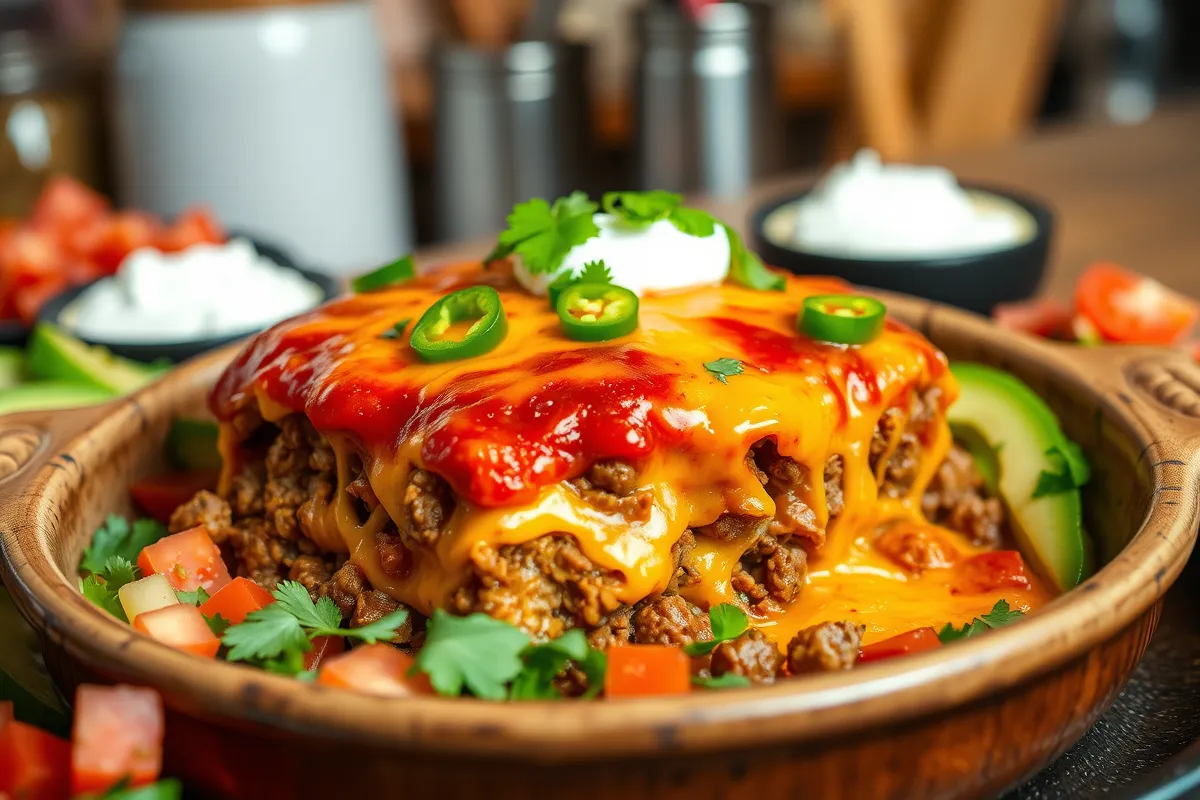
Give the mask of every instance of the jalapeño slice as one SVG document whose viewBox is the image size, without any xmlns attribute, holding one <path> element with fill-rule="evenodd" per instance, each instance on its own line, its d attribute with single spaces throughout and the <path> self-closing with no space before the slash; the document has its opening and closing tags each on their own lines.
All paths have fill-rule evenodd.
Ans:
<svg viewBox="0 0 1200 800">
<path fill-rule="evenodd" d="M 365 293 L 388 287 L 394 284 L 413 278 L 415 274 L 414 260 L 410 254 L 368 273 L 354 278 L 351 282 L 351 288 L 356 293 Z"/>
<path fill-rule="evenodd" d="M 412 331 L 409 345 L 424 361 L 437 363 L 479 356 L 493 350 L 507 336 L 507 322 L 499 294 L 490 286 L 472 286 L 454 292 L 438 300 L 422 316 Z M 445 338 L 453 325 L 475 319 L 461 339 Z"/>
<path fill-rule="evenodd" d="M 886 308 L 883 303 L 873 298 L 855 295 L 821 295 L 804 299 L 798 323 L 800 331 L 814 339 L 834 343 L 851 345 L 864 344 L 878 337 L 883 330 L 886 313 Z"/>
<path fill-rule="evenodd" d="M 638 327 L 638 296 L 628 289 L 611 284 L 589 283 L 578 283 L 565 288 L 558 297 L 556 308 L 564 333 L 570 338 L 578 341 L 591 342 L 605 341 L 628 335 Z"/>
</svg>

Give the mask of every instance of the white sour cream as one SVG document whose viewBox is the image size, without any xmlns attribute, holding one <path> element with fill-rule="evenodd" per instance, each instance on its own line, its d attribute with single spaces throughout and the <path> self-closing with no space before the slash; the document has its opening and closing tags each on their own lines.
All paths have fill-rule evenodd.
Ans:
<svg viewBox="0 0 1200 800">
<path fill-rule="evenodd" d="M 317 306 L 323 298 L 321 289 L 294 270 L 285 268 L 258 254 L 249 241 L 234 240 L 222 245 L 199 244 L 177 254 L 166 254 L 146 247 L 129 254 L 113 277 L 102 279 L 85 290 L 62 314 L 62 325 L 88 340 L 105 343 L 173 343 L 252 332 Z"/>
<path fill-rule="evenodd" d="M 802 251 L 833 256 L 884 259 L 951 256 L 999 250 L 1026 241 L 1033 235 L 1035 225 L 1031 216 L 1021 206 L 997 195 L 963 190 L 951 171 L 938 167 L 881 163 L 878 153 L 863 149 L 848 163 L 836 165 L 815 189 L 797 204 L 790 244 Z"/>
<path fill-rule="evenodd" d="M 661 220 L 643 228 L 630 227 L 613 215 L 598 212 L 593 218 L 601 233 L 569 251 L 558 271 L 550 274 L 531 274 L 517 257 L 514 272 L 521 285 L 533 294 L 546 295 L 549 284 L 558 276 L 569 271 L 576 274 L 588 262 L 603 260 L 611 273 L 613 282 L 638 294 L 665 292 L 719 283 L 726 278 L 730 265 L 730 244 L 723 228 L 718 226 L 712 235 L 705 237 L 691 236 L 680 231 L 670 222 Z"/>
</svg>

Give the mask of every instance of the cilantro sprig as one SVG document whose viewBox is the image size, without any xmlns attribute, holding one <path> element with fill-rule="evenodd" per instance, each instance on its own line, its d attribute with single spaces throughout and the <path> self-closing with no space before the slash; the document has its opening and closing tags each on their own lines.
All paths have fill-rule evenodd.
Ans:
<svg viewBox="0 0 1200 800">
<path fill-rule="evenodd" d="M 767 269 L 758 256 L 746 246 L 738 233 L 727 224 L 723 224 L 731 249 L 730 278 L 738 284 L 757 291 L 784 291 L 786 287 L 786 280 L 782 275 Z"/>
<path fill-rule="evenodd" d="M 507 218 L 508 228 L 500 234 L 497 245 L 485 259 L 486 264 L 515 254 L 520 256 L 525 267 L 532 274 L 550 274 L 557 271 L 566 255 L 572 248 L 598 235 L 599 229 L 592 218 L 599 206 L 583 192 L 577 190 L 566 197 L 556 199 L 552 205 L 542 198 L 536 198 L 524 203 L 517 204 Z"/>
<path fill-rule="evenodd" d="M 243 622 L 226 628 L 222 636 L 223 645 L 228 648 L 227 659 L 231 661 L 248 661 L 273 671 L 295 673 L 302 671 L 303 654 L 312 649 L 312 640 L 320 636 L 340 636 L 371 644 L 381 641 L 390 641 L 408 618 L 408 610 L 400 609 L 371 624 L 357 628 L 341 628 L 341 612 L 331 598 L 323 597 L 314 604 L 303 584 L 285 580 L 272 594 L 276 602 L 249 614 Z"/>
<path fill-rule="evenodd" d="M 588 680 L 589 690 L 585 697 L 595 696 L 602 689 L 607 663 L 606 655 L 590 647 L 582 630 L 573 629 L 556 639 L 533 645 L 525 632 L 508 623 L 481 613 L 458 617 L 436 609 L 427 624 L 425 644 L 417 656 L 413 672 L 425 672 L 435 690 L 441 695 L 460 696 L 464 690 L 479 698 L 493 700 L 520 700 L 557 699 L 562 695 L 553 681 L 572 662 L 583 671 Z"/>
<path fill-rule="evenodd" d="M 717 690 L 722 689 L 747 687 L 753 684 L 746 676 L 735 673 L 725 673 L 725 674 L 713 677 L 698 676 L 692 677 L 692 683 L 704 688 Z"/>
<path fill-rule="evenodd" d="M 659 190 L 642 192 L 610 192 L 603 195 L 602 204 L 605 212 L 617 217 L 625 224 L 634 227 L 645 227 L 661 220 L 667 220 L 681 232 L 691 236 L 706 237 L 714 234 L 718 222 L 706 211 L 682 206 L 682 195 Z"/>
<path fill-rule="evenodd" d="M 603 284 L 612 284 L 612 274 L 603 259 L 596 261 L 586 262 L 581 270 L 577 273 L 572 270 L 563 271 L 548 287 L 548 296 L 553 307 L 562 292 L 571 286 L 582 283 Z"/>
<path fill-rule="evenodd" d="M 129 562 L 135 562 L 143 549 L 167 535 L 166 527 L 157 521 L 150 519 L 137 519 L 131 525 L 127 519 L 117 515 L 110 515 L 104 524 L 95 533 L 91 544 L 84 550 L 79 568 L 82 573 L 96 573 L 103 570 L 107 561 L 112 557 L 119 556 Z"/>
<path fill-rule="evenodd" d="M 1052 470 L 1042 470 L 1032 495 L 1034 499 L 1045 496 L 1074 490 L 1083 486 L 1090 480 L 1091 474 L 1090 466 L 1081 448 L 1075 443 L 1065 439 L 1063 442 L 1050 447 L 1045 454 L 1052 461 Z"/>
<path fill-rule="evenodd" d="M 114 555 L 109 557 L 101 567 L 80 580 L 79 590 L 87 600 L 121 621 L 129 622 L 118 596 L 119 589 L 139 578 L 138 568 L 127 559 L 119 555 Z"/>
<path fill-rule="evenodd" d="M 747 630 L 750 621 L 744 611 L 735 605 L 727 603 L 722 603 L 709 609 L 709 619 L 713 634 L 712 639 L 694 642 L 684 647 L 685 652 L 692 657 L 702 656 L 712 652 L 720 643 L 735 639 Z"/>
<path fill-rule="evenodd" d="M 996 601 L 991 611 L 964 624 L 960 628 L 956 627 L 951 623 L 947 623 L 938 633 L 939 639 L 945 644 L 955 641 L 980 635 L 996 628 L 1002 627 L 1018 620 L 1025 615 L 1023 611 L 1011 609 L 1006 599 Z"/>
<path fill-rule="evenodd" d="M 728 384 L 727 378 L 734 376 L 744 374 L 744 365 L 740 360 L 728 357 L 724 357 L 703 364 L 704 369 L 722 384 Z"/>
</svg>

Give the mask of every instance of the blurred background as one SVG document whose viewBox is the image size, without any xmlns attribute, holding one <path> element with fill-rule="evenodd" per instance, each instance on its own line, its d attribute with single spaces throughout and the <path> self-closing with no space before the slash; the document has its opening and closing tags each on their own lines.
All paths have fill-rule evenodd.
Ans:
<svg viewBox="0 0 1200 800">
<path fill-rule="evenodd" d="M 347 274 L 427 243 L 482 237 L 498 229 L 515 200 L 582 189 L 660 188 L 732 198 L 764 175 L 818 168 L 868 145 L 890 160 L 993 144 L 1063 120 L 1139 124 L 1172 96 L 1200 85 L 1200 4 L 1186 0 L 745 0 L 692 12 L 701 0 L 16 0 L 0 0 L 0 217 L 27 215 L 50 175 L 69 174 L 125 206 L 169 218 L 198 203 L 230 229 L 251 232 L 325 271 Z"/>
</svg>

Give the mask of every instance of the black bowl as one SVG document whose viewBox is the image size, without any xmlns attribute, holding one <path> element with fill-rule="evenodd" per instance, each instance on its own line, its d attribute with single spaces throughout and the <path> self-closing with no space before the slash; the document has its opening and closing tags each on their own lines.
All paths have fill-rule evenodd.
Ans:
<svg viewBox="0 0 1200 800">
<path fill-rule="evenodd" d="M 1018 205 L 1031 215 L 1035 225 L 1034 235 L 1028 240 L 1008 248 L 961 256 L 880 260 L 833 256 L 801 251 L 769 237 L 765 229 L 768 218 L 805 197 L 810 190 L 785 196 L 769 203 L 755 212 L 752 219 L 752 232 L 756 249 L 766 263 L 800 275 L 835 275 L 855 284 L 913 295 L 948 304 L 986 315 L 998 304 L 1026 299 L 1035 293 L 1045 271 L 1053 228 L 1053 214 L 1044 204 L 1021 194 L 979 184 L 964 184 L 962 188 L 1000 196 Z"/>
<path fill-rule="evenodd" d="M 180 342 L 160 343 L 120 343 L 98 342 L 82 337 L 78 338 L 90 344 L 100 344 L 116 355 L 136 361 L 147 363 L 167 361 L 178 363 L 208 351 L 216 349 L 256 333 L 262 329 L 255 329 L 232 335 Z M 294 270 L 319 287 L 326 302 L 341 293 L 341 286 L 337 278 L 302 268 L 283 251 L 272 245 L 234 233 L 230 238 L 248 238 L 259 254 L 281 266 Z M 63 310 L 91 284 L 75 286 L 54 297 L 44 305 L 38 316 L 38 320 L 58 324 Z M 68 333 L 78 336 L 72 329 L 65 327 Z"/>
</svg>

